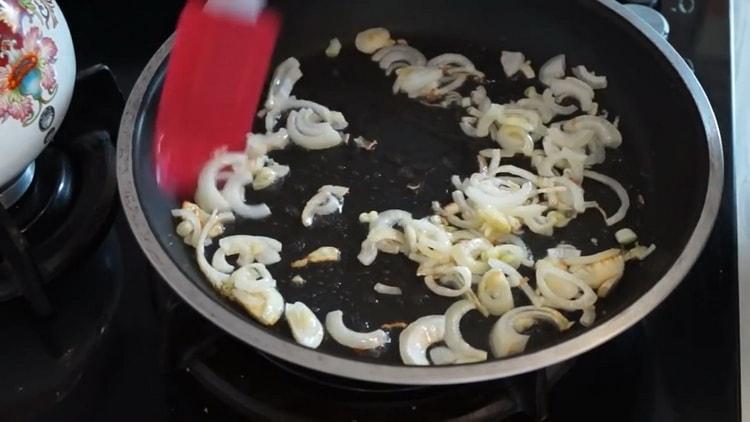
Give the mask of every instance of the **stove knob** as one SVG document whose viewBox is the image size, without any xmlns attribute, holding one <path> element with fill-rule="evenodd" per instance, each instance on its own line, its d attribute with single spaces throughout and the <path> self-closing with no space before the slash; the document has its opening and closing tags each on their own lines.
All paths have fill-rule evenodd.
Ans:
<svg viewBox="0 0 750 422">
<path fill-rule="evenodd" d="M 665 17 L 658 11 L 648 6 L 641 4 L 636 4 L 632 3 L 624 5 L 647 23 L 663 37 L 667 39 L 670 29 L 669 24 Z"/>
</svg>

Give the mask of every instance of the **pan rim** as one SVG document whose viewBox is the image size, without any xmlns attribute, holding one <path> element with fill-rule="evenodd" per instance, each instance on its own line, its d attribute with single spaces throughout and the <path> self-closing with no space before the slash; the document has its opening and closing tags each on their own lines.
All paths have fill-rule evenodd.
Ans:
<svg viewBox="0 0 750 422">
<path fill-rule="evenodd" d="M 132 156 L 132 138 L 143 98 L 156 72 L 170 51 L 174 35 L 168 38 L 146 65 L 129 96 L 121 121 L 117 150 L 117 172 L 120 196 L 126 216 L 138 242 L 151 264 L 178 295 L 206 318 L 230 334 L 257 349 L 310 369 L 342 377 L 380 383 L 418 385 L 458 384 L 498 379 L 533 371 L 565 361 L 601 345 L 638 322 L 654 309 L 672 292 L 688 273 L 699 256 L 713 228 L 721 201 L 724 178 L 724 161 L 720 133 L 712 107 L 701 85 L 685 61 L 669 43 L 632 12 L 614 0 L 596 0 L 632 25 L 659 50 L 678 74 L 694 101 L 704 127 L 708 149 L 709 177 L 702 210 L 698 221 L 684 249 L 664 276 L 648 291 L 625 309 L 602 324 L 563 342 L 535 352 L 514 357 L 469 365 L 422 367 L 379 364 L 330 355 L 302 347 L 288 340 L 279 338 L 263 328 L 254 326 L 217 303 L 190 280 L 169 257 L 152 232 L 138 198 Z"/>
</svg>

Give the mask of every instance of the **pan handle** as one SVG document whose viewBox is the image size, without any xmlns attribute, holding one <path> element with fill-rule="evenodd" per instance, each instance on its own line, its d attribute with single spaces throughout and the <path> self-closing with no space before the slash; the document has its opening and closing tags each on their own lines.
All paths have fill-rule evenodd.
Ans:
<svg viewBox="0 0 750 422">
<path fill-rule="evenodd" d="M 670 27 L 669 23 L 662 13 L 652 7 L 643 4 L 633 3 L 623 5 L 648 24 L 652 28 L 661 36 L 667 40 L 670 31 Z"/>
</svg>

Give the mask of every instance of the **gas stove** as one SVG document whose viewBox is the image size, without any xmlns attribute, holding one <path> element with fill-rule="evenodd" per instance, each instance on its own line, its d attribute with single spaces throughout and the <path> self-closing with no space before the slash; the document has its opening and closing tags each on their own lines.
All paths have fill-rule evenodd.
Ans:
<svg viewBox="0 0 750 422">
<path fill-rule="evenodd" d="M 26 193 L 6 212 L 1 212 L 0 314 L 0 420 L 64 421 L 73 420 L 404 420 L 546 420 L 674 421 L 739 420 L 739 381 L 737 276 L 734 187 L 728 176 L 721 209 L 714 232 L 691 273 L 667 300 L 643 321 L 606 344 L 564 364 L 510 379 L 450 387 L 409 387 L 362 383 L 319 374 L 275 359 L 234 340 L 183 303 L 147 265 L 113 199 L 112 148 L 125 94 L 129 91 L 142 67 L 171 31 L 182 1 L 149 2 L 137 0 L 124 9 L 108 2 L 59 1 L 71 27 L 81 69 L 71 109 L 54 142 L 36 162 Z M 729 0 L 648 0 L 640 13 L 662 32 L 693 67 L 709 96 L 721 127 L 728 175 L 732 174 Z M 49 240 L 49 232 L 66 234 Z M 14 271 L 6 269 L 12 260 Z"/>
</svg>

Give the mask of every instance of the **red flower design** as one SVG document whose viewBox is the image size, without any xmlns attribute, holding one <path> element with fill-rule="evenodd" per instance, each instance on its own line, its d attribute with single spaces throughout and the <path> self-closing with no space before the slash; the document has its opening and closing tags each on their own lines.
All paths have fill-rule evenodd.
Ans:
<svg viewBox="0 0 750 422">
<path fill-rule="evenodd" d="M 42 100 L 41 89 L 45 90 L 48 94 L 55 94 L 57 84 L 54 66 L 57 60 L 57 47 L 52 39 L 48 37 L 44 37 L 38 27 L 31 27 L 24 37 L 22 45 L 6 43 L 2 54 L 7 60 L 7 64 L 0 67 L 0 122 L 10 117 L 27 124 L 33 121 L 34 107 L 37 102 L 44 102 L 50 100 Z M 38 72 L 38 79 L 36 83 L 23 80 L 32 72 Z M 22 87 L 23 82 L 27 84 Z"/>
</svg>

